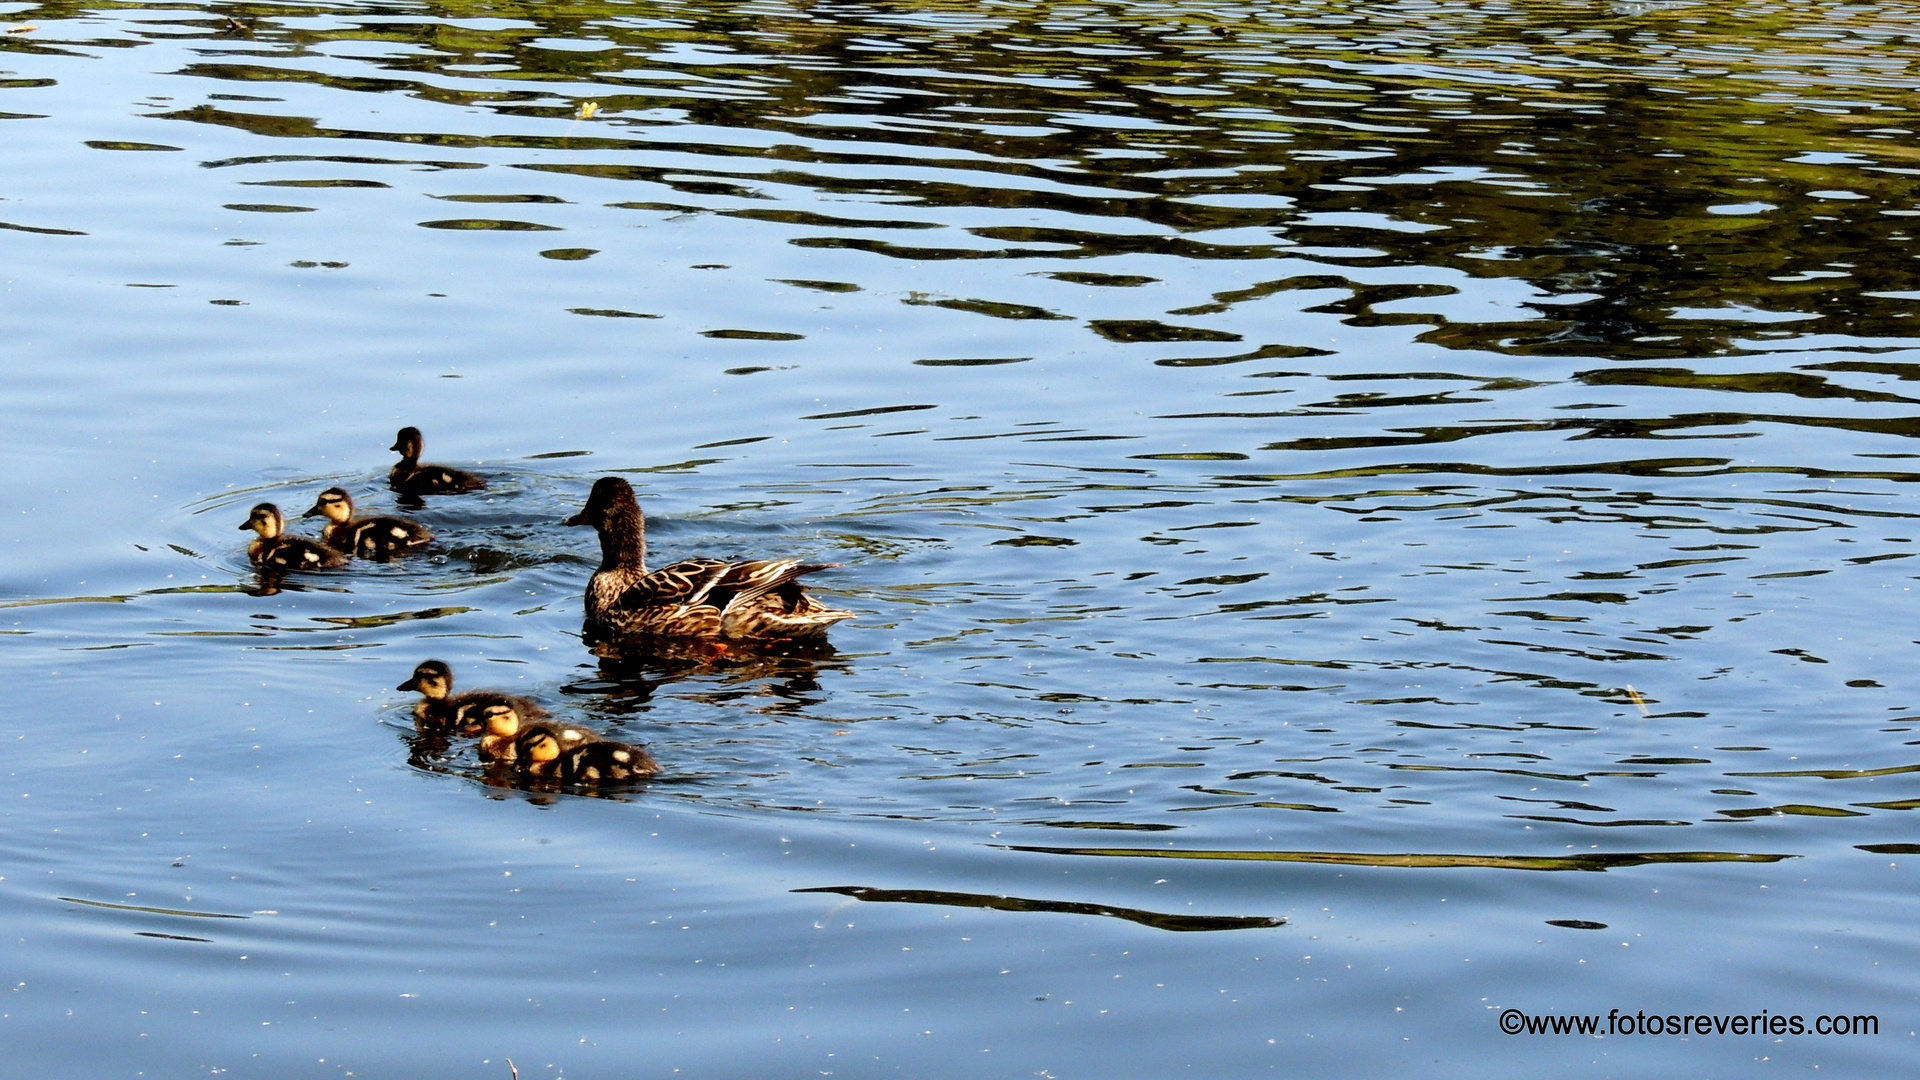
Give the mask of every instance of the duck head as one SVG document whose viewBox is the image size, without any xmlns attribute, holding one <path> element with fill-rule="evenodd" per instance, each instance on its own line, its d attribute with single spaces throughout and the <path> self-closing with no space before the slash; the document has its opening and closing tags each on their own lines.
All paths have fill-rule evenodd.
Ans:
<svg viewBox="0 0 1920 1080">
<path fill-rule="evenodd" d="M 619 477 L 608 476 L 598 479 L 592 488 L 585 506 L 580 512 L 564 520 L 563 524 L 569 526 L 589 525 L 597 529 L 604 529 L 609 521 L 624 514 L 638 517 L 640 513 L 633 489 L 628 481 Z"/>
<path fill-rule="evenodd" d="M 643 574 L 646 549 L 643 518 L 630 483 L 624 479 L 610 476 L 596 480 L 583 510 L 563 521 L 566 526 L 590 525 L 598 532 L 603 552 L 602 569 L 618 567 Z"/>
</svg>

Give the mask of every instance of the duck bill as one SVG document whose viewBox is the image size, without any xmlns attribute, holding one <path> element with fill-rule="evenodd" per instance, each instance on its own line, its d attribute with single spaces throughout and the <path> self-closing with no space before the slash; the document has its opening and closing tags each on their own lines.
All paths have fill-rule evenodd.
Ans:
<svg viewBox="0 0 1920 1080">
<path fill-rule="evenodd" d="M 399 685 L 395 689 L 398 691 L 413 691 L 419 689 L 419 678 L 416 676 Z"/>
<path fill-rule="evenodd" d="M 304 518 L 320 516 L 324 513 L 322 506 L 318 501 L 314 506 L 305 511 L 301 516 Z"/>
<path fill-rule="evenodd" d="M 578 526 L 588 524 L 584 510 L 581 512 L 564 519 L 561 523 L 564 526 Z"/>
</svg>

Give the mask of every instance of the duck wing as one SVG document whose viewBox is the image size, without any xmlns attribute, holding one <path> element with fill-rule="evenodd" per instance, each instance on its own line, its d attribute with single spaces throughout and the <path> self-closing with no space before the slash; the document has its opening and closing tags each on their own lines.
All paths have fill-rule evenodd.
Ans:
<svg viewBox="0 0 1920 1080">
<path fill-rule="evenodd" d="M 676 609 L 703 604 L 705 597 L 711 590 L 715 579 L 731 565 L 719 560 L 692 559 L 679 562 L 651 571 L 630 584 L 619 596 L 613 606 L 623 610 Z"/>
<path fill-rule="evenodd" d="M 808 564 L 793 560 L 760 560 L 731 563 L 700 560 L 711 565 L 700 583 L 700 590 L 687 602 L 714 607 L 724 613 L 754 605 L 763 598 L 780 591 L 801 576 L 841 564 Z M 789 606 L 800 598 L 795 588 L 791 597 L 785 597 Z"/>
<path fill-rule="evenodd" d="M 629 585 L 600 616 L 624 631 L 679 636 L 792 637 L 816 632 L 825 625 L 852 614 L 825 608 L 806 595 L 796 580 L 806 574 L 840 564 L 812 564 L 791 560 L 726 561 L 694 558 L 657 569 Z"/>
<path fill-rule="evenodd" d="M 657 569 L 627 588 L 617 605 L 625 609 L 710 607 L 722 611 L 750 604 L 805 575 L 842 564 L 810 564 L 792 560 L 763 560 L 736 562 L 708 559 L 690 559 Z"/>
</svg>

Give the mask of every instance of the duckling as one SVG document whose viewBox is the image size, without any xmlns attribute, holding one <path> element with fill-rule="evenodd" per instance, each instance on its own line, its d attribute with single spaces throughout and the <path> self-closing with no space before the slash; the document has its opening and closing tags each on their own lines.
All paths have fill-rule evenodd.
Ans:
<svg viewBox="0 0 1920 1080">
<path fill-rule="evenodd" d="M 567 526 L 592 525 L 598 533 L 604 558 L 584 593 L 587 630 L 627 635 L 756 641 L 774 641 L 823 636 L 830 624 L 854 616 L 850 611 L 829 608 L 805 593 L 797 578 L 841 564 L 808 564 L 793 560 L 727 561 L 708 559 L 685 560 L 650 572 L 645 567 L 644 519 L 629 482 L 616 476 L 597 480 L 582 511 L 564 521 Z"/>
<path fill-rule="evenodd" d="M 440 465 L 422 465 L 417 461 L 424 445 L 420 430 L 409 425 L 399 430 L 395 444 L 389 449 L 401 453 L 401 460 L 389 471 L 390 486 L 396 491 L 410 495 L 461 493 L 485 488 L 488 484 L 484 479 L 462 470 Z"/>
<path fill-rule="evenodd" d="M 259 536 L 247 546 L 250 562 L 261 568 L 288 569 L 314 569 L 339 567 L 348 561 L 348 555 L 328 545 L 297 536 L 284 534 L 285 526 L 284 518 L 277 506 L 271 503 L 261 503 L 252 508 L 248 520 L 239 526 L 239 530 L 253 529 Z"/>
<path fill-rule="evenodd" d="M 662 770 L 660 764 L 640 747 L 605 739 L 581 743 L 567 748 L 548 731 L 538 728 L 530 728 L 519 737 L 518 756 L 520 768 L 531 775 L 578 783 L 597 783 L 654 777 Z"/>
<path fill-rule="evenodd" d="M 421 524 L 395 517 L 379 517 L 353 518 L 354 505 L 350 495 L 339 486 L 322 491 L 313 507 L 306 511 L 303 517 L 324 515 L 332 523 L 323 528 L 321 540 L 336 549 L 366 558 L 386 558 L 422 547 L 433 539 L 433 533 Z"/>
<path fill-rule="evenodd" d="M 449 666 L 443 662 L 429 659 L 416 666 L 410 679 L 395 688 L 401 691 L 417 690 L 423 697 L 413 708 L 417 724 L 439 728 L 456 728 L 463 734 L 478 734 L 482 728 L 480 711 L 490 705 L 505 705 L 527 720 L 543 720 L 549 715 L 538 703 L 520 696 L 482 689 L 452 696 L 453 678 Z"/>
<path fill-rule="evenodd" d="M 481 757 L 489 761 L 512 762 L 516 760 L 520 739 L 537 734 L 565 751 L 598 740 L 599 736 L 587 728 L 550 720 L 524 721 L 512 706 L 502 701 L 482 706 L 477 712 L 484 729 L 477 749 Z"/>
</svg>

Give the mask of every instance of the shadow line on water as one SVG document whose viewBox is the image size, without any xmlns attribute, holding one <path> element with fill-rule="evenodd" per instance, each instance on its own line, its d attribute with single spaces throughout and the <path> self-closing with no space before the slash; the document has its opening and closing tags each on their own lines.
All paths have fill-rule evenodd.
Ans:
<svg viewBox="0 0 1920 1080">
<path fill-rule="evenodd" d="M 1550 857 L 1404 853 L 1388 854 L 1297 851 L 1209 850 L 1062 847 L 1017 845 L 992 845 L 1005 850 L 1033 853 L 1086 856 L 1288 862 L 1389 867 L 1432 868 L 1475 867 L 1540 871 L 1573 870 L 1603 872 L 1612 868 L 1665 863 L 1707 863 L 1728 862 L 1771 863 L 1799 857 L 1792 854 L 1776 854 L 1700 851 L 1589 854 Z"/>
</svg>

